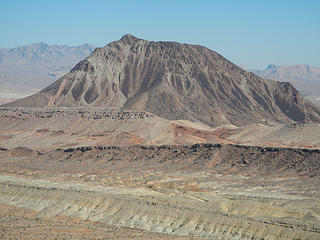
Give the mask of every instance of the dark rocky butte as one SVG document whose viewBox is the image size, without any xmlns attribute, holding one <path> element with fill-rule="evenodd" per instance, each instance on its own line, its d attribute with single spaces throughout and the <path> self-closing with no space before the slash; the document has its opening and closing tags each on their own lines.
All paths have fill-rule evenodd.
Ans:
<svg viewBox="0 0 320 240">
<path fill-rule="evenodd" d="M 212 50 L 198 45 L 182 44 L 174 42 L 156 42 L 139 39 L 131 35 L 125 35 L 118 41 L 112 42 L 104 47 L 95 49 L 91 56 L 80 62 L 67 74 L 51 85 L 36 94 L 5 105 L 12 106 L 49 108 L 54 107 L 103 107 L 132 109 L 151 112 L 166 119 L 180 119 L 197 120 L 213 126 L 232 123 L 239 126 L 257 122 L 274 121 L 284 123 L 308 121 L 320 122 L 320 109 L 308 101 L 289 83 L 266 80 L 240 68 Z"/>
</svg>

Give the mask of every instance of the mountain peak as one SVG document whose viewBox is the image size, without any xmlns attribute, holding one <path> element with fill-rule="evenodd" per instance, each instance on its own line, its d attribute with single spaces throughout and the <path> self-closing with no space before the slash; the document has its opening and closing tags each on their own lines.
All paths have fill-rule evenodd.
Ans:
<svg viewBox="0 0 320 240">
<path fill-rule="evenodd" d="M 135 41 L 140 40 L 138 38 L 133 35 L 129 34 L 125 34 L 125 35 L 121 37 L 120 41 L 124 42 L 129 44 Z"/>
</svg>

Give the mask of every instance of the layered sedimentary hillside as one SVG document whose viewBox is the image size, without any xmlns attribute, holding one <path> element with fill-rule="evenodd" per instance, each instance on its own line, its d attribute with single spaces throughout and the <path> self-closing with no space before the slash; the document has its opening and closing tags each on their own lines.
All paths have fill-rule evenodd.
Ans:
<svg viewBox="0 0 320 240">
<path fill-rule="evenodd" d="M 85 220 L 90 223 L 105 224 L 107 229 L 127 227 L 171 235 L 192 236 L 195 240 L 199 237 L 207 237 L 213 239 L 319 239 L 320 232 L 319 171 L 319 150 L 248 147 L 216 144 L 199 144 L 184 146 L 137 146 L 127 147 L 107 146 L 60 149 L 44 153 L 24 148 L 8 149 L 0 149 L 0 204 L 23 208 L 33 212 L 43 227 L 46 222 L 64 218 Z M 16 226 L 16 222 L 12 222 L 11 227 Z M 23 216 L 29 217 L 30 213 Z"/>
<path fill-rule="evenodd" d="M 53 84 L 34 95 L 7 105 L 7 106 L 52 107 L 73 107 L 78 106 L 107 107 L 133 109 L 141 111 L 148 111 L 166 119 L 178 119 L 197 120 L 212 126 L 217 126 L 223 124 L 245 125 L 254 122 L 276 121 L 280 122 L 305 121 L 320 121 L 320 110 L 302 97 L 302 96 L 291 84 L 265 80 L 236 66 L 217 53 L 204 47 L 197 45 L 180 44 L 175 42 L 155 42 L 139 39 L 131 35 L 126 35 L 118 41 L 110 43 L 103 48 L 97 48 L 91 56 L 77 64 L 70 72 Z"/>
</svg>

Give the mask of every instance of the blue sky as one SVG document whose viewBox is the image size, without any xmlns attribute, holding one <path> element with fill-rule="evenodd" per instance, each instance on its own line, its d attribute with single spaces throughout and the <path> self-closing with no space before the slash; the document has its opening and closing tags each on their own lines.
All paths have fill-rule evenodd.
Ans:
<svg viewBox="0 0 320 240">
<path fill-rule="evenodd" d="M 222 0 L 218 1 L 194 0 L 167 0 L 155 1 L 133 0 L 129 1 L 121 0 L 106 1 L 100 0 L 61 0 L 18 0 L 0 0 L 0 48 L 9 48 L 39 42 L 45 42 L 51 44 L 66 44 L 74 46 L 84 43 L 91 43 L 97 46 L 103 46 L 112 41 L 120 39 L 125 33 L 130 33 L 140 38 L 157 41 L 166 40 L 188 43 L 201 44 L 221 54 L 237 64 L 244 64 L 250 69 L 263 69 L 270 63 L 280 65 L 307 64 L 320 67 L 320 0 Z"/>
</svg>

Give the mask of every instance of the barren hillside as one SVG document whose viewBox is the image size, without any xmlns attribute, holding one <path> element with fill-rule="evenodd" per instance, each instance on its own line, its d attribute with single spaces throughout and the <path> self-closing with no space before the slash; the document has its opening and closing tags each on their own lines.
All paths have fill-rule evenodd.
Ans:
<svg viewBox="0 0 320 240">
<path fill-rule="evenodd" d="M 133 109 L 141 111 L 148 111 L 166 119 L 183 119 L 200 121 L 211 126 L 216 126 L 224 124 L 244 125 L 255 122 L 275 121 L 288 123 L 294 121 L 320 121 L 320 109 L 308 102 L 291 84 L 265 80 L 251 73 L 244 71 L 215 52 L 199 45 L 191 45 L 172 42 L 152 42 L 140 39 L 130 35 L 125 35 L 118 41 L 110 43 L 103 48 L 97 48 L 90 57 L 77 64 L 70 72 L 53 84 L 36 94 L 19 101 L 7 104 L 7 106 L 50 107 L 76 107 L 83 106 Z"/>
</svg>

